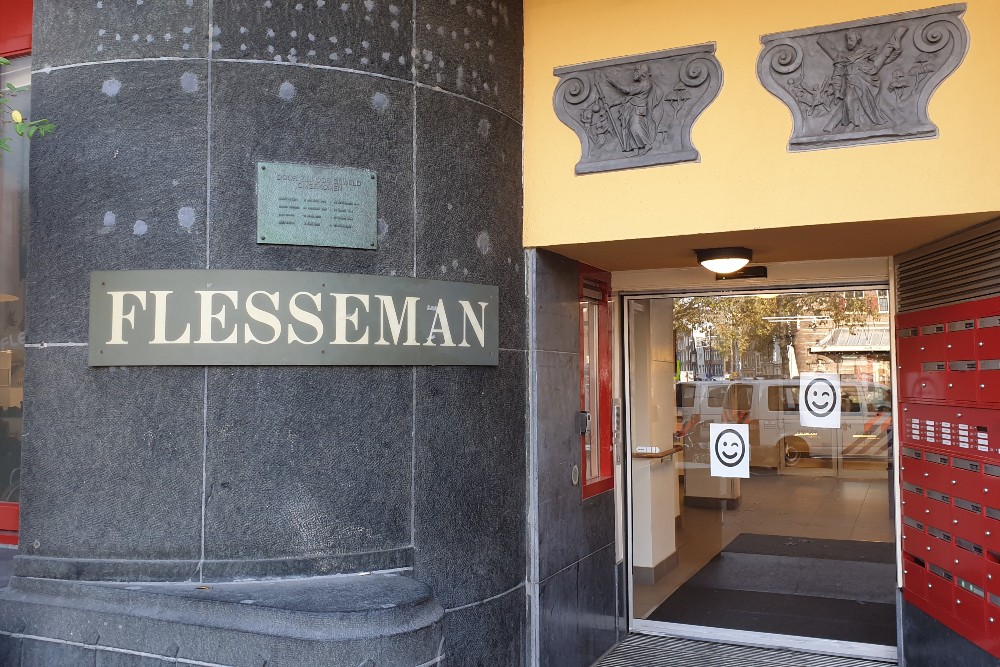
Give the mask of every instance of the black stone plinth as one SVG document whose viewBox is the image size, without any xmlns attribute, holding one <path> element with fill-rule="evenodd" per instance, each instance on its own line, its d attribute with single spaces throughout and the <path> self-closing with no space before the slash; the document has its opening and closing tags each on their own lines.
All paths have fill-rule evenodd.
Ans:
<svg viewBox="0 0 1000 667">
<path fill-rule="evenodd" d="M 15 633 L 5 640 L 6 663 L 26 667 L 60 664 L 108 664 L 136 665 L 151 657 L 200 664 L 243 666 L 388 665 L 422 665 L 440 658 L 444 610 L 434 599 L 429 587 L 408 577 L 394 574 L 371 574 L 202 585 L 195 582 L 177 583 L 120 584 L 71 582 L 15 577 L 0 595 L 0 622 Z"/>
</svg>

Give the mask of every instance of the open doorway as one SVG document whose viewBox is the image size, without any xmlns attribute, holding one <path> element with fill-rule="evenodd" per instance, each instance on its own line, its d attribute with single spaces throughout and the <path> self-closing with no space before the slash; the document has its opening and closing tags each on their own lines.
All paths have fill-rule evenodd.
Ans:
<svg viewBox="0 0 1000 667">
<path fill-rule="evenodd" d="M 632 627 L 639 631 L 893 659 L 896 641 L 896 557 L 892 486 L 892 404 L 888 292 L 884 288 L 626 297 L 625 304 L 627 416 Z"/>
</svg>

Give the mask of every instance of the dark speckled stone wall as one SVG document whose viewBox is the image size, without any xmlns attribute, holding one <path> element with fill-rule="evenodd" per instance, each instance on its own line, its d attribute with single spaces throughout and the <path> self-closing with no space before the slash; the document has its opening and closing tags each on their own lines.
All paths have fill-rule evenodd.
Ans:
<svg viewBox="0 0 1000 667">
<path fill-rule="evenodd" d="M 427 584 L 445 613 L 441 626 L 449 665 L 520 665 L 526 656 L 526 429 L 528 366 L 524 254 L 521 248 L 521 147 L 522 15 L 520 3 L 491 0 L 96 0 L 35 0 L 33 112 L 57 122 L 58 133 L 32 145 L 27 367 L 21 545 L 16 575 L 64 580 L 214 582 L 394 569 Z M 90 368 L 86 365 L 89 271 L 199 268 L 322 271 L 441 279 L 499 285 L 501 306 L 500 365 L 486 368 L 339 367 Z M 378 171 L 379 251 L 256 245 L 255 166 L 258 160 L 334 164 Z M 46 653 L 25 643 L 23 656 Z"/>
<path fill-rule="evenodd" d="M 620 639 L 617 616 L 622 590 L 618 583 L 615 547 L 614 493 L 610 491 L 583 500 L 580 486 L 572 482 L 572 467 L 580 463 L 580 442 L 574 421 L 580 402 L 579 307 L 579 278 L 577 262 L 543 249 L 530 254 L 529 278 L 532 297 L 532 394 L 534 398 L 533 479 L 537 479 L 537 505 L 535 519 L 538 529 L 528 590 L 537 613 L 536 640 L 532 648 L 538 664 L 544 667 L 588 667 Z"/>
</svg>

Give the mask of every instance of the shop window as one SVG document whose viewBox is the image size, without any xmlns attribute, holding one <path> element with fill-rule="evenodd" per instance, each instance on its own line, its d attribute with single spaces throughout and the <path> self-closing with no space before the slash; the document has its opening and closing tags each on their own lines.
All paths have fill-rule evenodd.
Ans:
<svg viewBox="0 0 1000 667">
<path fill-rule="evenodd" d="M 579 289 L 581 400 L 580 398 L 582 463 L 581 467 L 582 495 L 586 498 L 613 489 L 614 481 L 612 442 L 611 373 L 610 275 L 581 265 Z"/>
</svg>

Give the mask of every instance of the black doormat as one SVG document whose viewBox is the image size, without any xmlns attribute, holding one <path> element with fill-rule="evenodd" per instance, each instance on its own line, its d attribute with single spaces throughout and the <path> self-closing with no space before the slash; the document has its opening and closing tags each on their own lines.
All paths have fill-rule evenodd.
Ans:
<svg viewBox="0 0 1000 667">
<path fill-rule="evenodd" d="M 800 565 L 807 566 L 810 559 L 895 563 L 894 545 L 840 540 L 820 540 L 751 534 L 740 534 L 729 546 L 650 614 L 648 620 L 778 634 L 830 639 L 892 646 L 896 645 L 896 612 L 894 604 L 828 597 L 714 587 L 705 583 L 722 578 L 698 575 L 730 567 L 741 568 L 739 554 L 774 555 L 803 561 Z M 895 589 L 894 570 L 887 568 L 884 586 L 890 591 Z"/>
<path fill-rule="evenodd" d="M 724 548 L 725 552 L 854 561 L 896 564 L 896 554 L 894 542 L 870 542 L 847 540 L 819 539 L 748 533 L 741 533 Z"/>
</svg>

